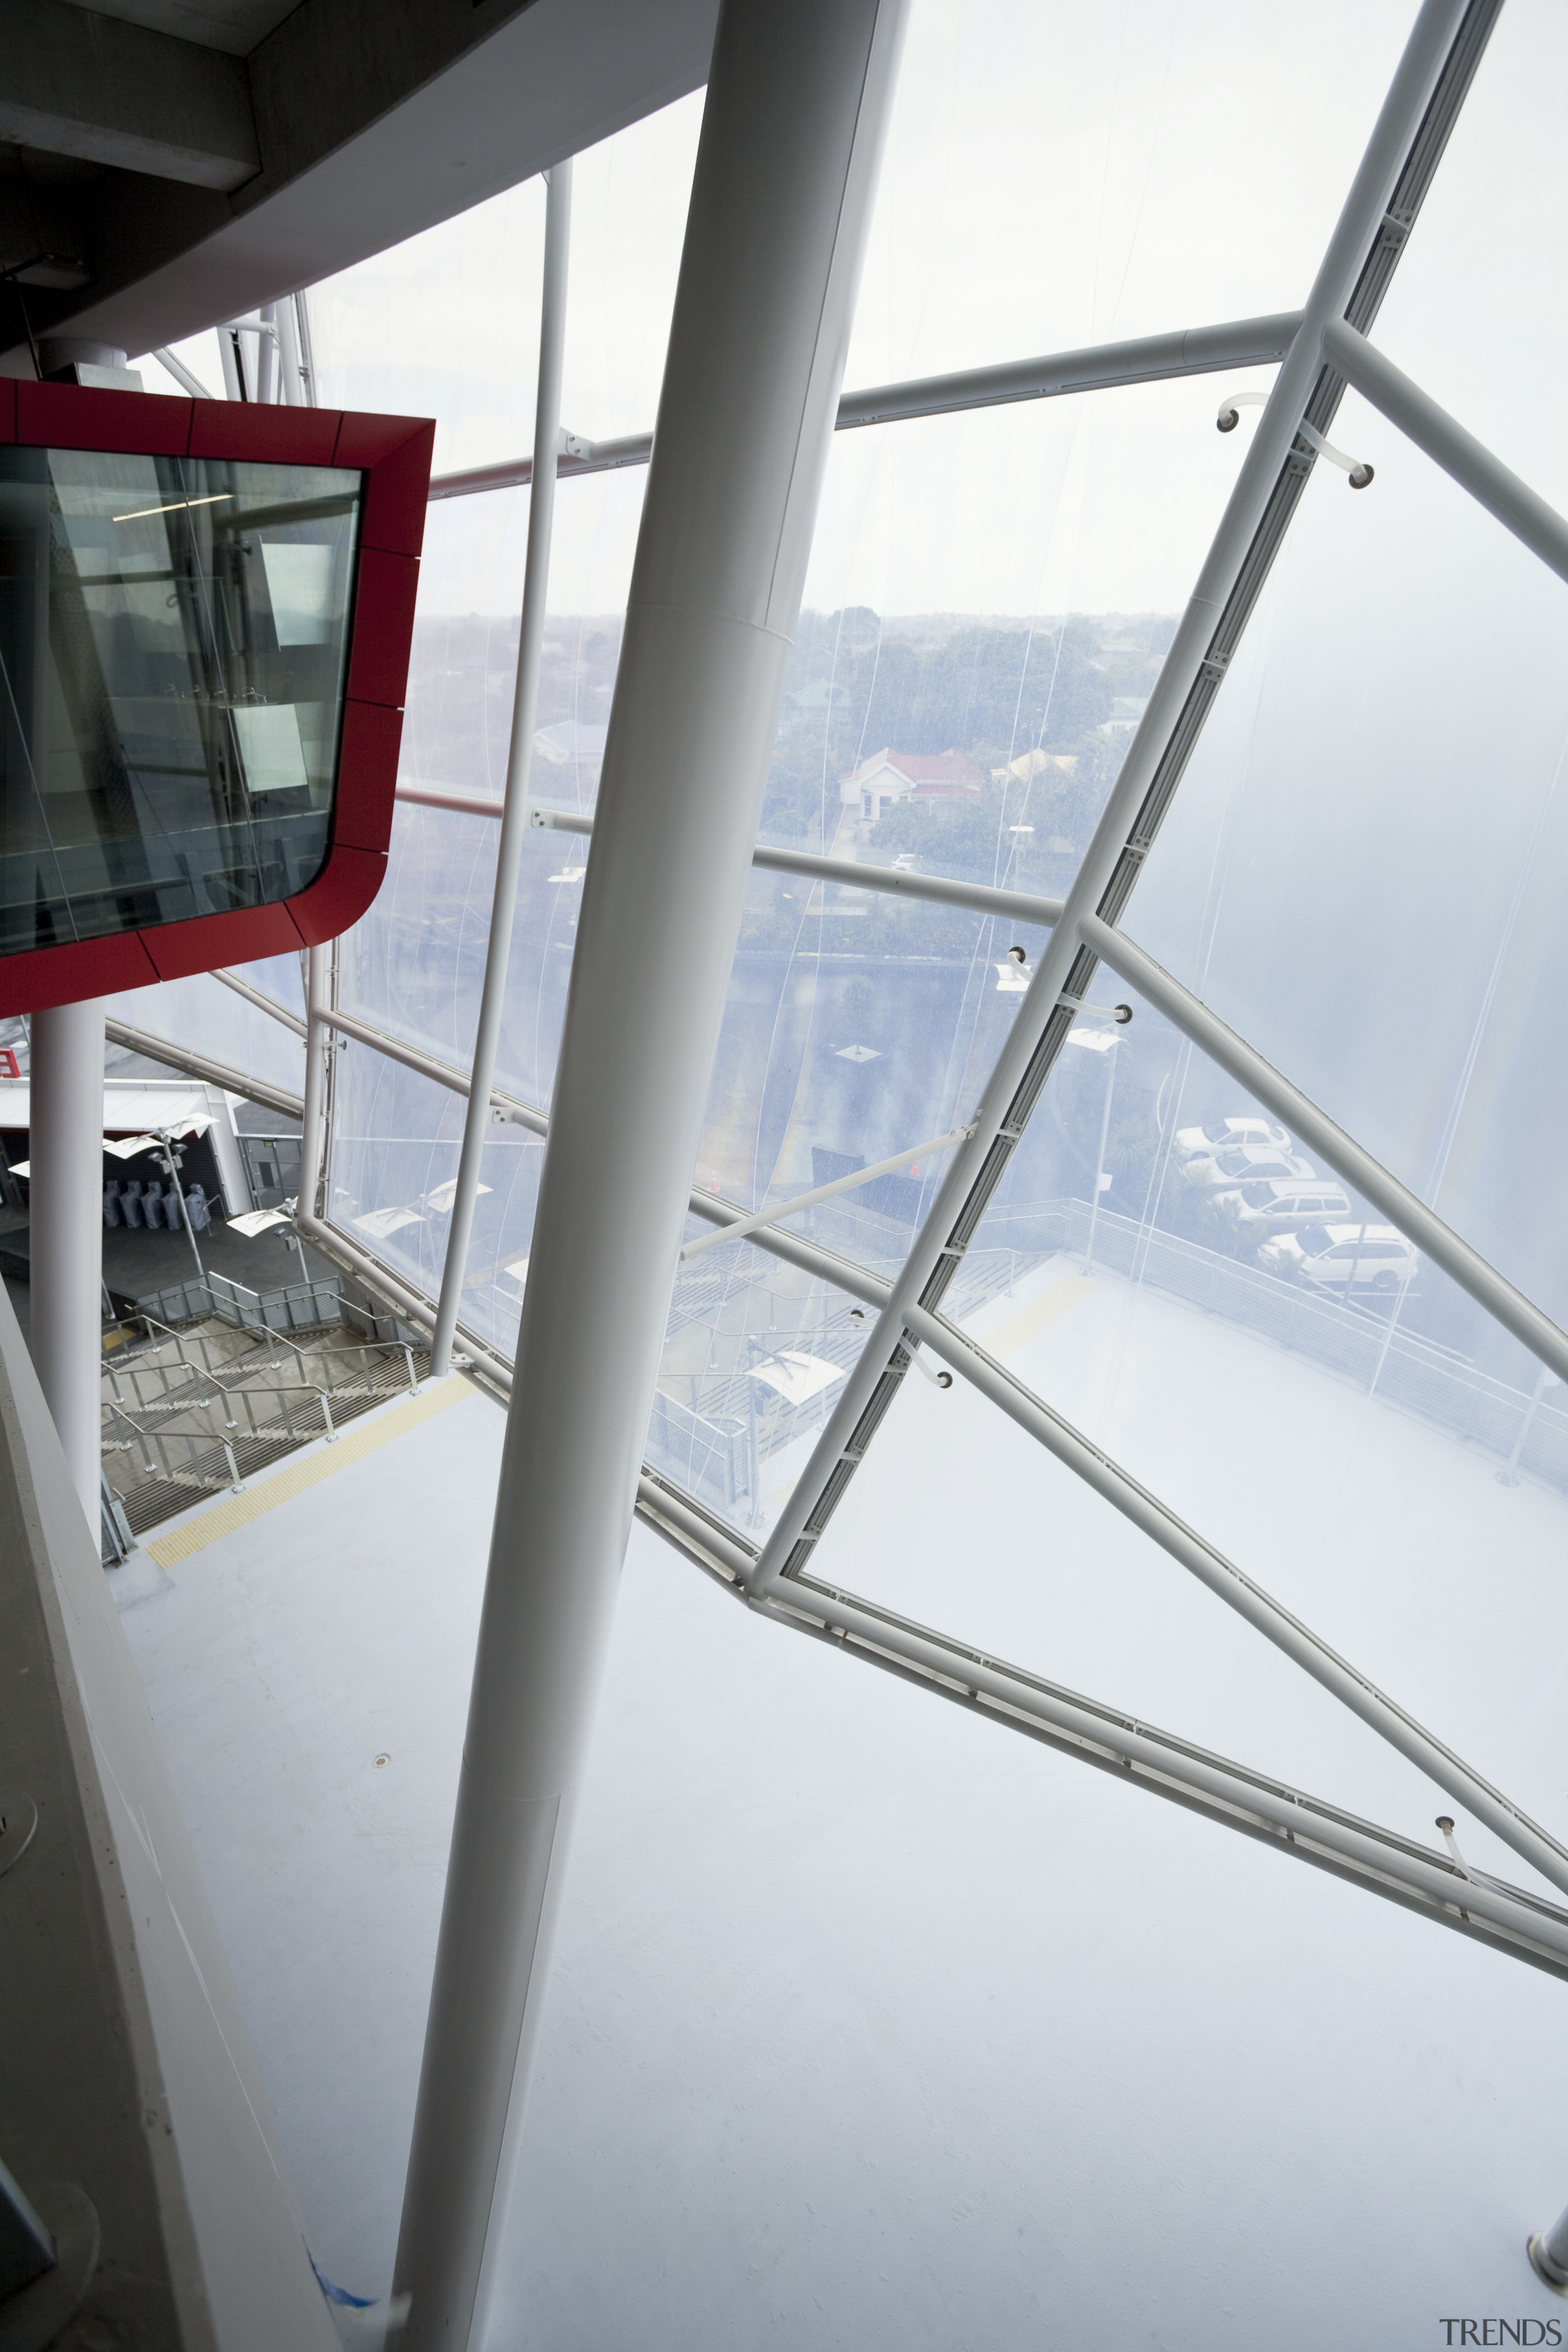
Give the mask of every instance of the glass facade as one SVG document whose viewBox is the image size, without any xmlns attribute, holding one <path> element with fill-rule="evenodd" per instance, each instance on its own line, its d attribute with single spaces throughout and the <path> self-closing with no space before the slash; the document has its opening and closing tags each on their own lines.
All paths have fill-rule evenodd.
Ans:
<svg viewBox="0 0 1568 2352">
<path fill-rule="evenodd" d="M 1203 680 L 1202 706 L 1152 725 L 1193 588 L 1278 377 L 1257 361 L 906 417 L 836 436 L 761 811 L 644 1458 L 760 1590 L 794 1588 L 911 1623 L 978 1704 L 963 1663 L 1108 1695 L 1223 1755 L 1262 1759 L 1406 1838 L 1426 1838 L 1433 1790 L 1382 1740 L 1176 1563 L 1166 1537 L 1195 1530 L 1224 1561 L 1456 1740 L 1481 1738 L 1463 1664 L 1505 1675 L 1505 1627 L 1529 1615 L 1555 1659 L 1552 1561 L 1568 1533 L 1568 1412 L 1547 1358 L 1526 1346 L 1465 1268 L 1500 1276 L 1560 1325 L 1568 1315 L 1568 1256 L 1543 1184 L 1568 1132 L 1552 1010 L 1563 992 L 1561 582 L 1360 395 L 1336 404 L 1330 438 L 1373 470 L 1367 495 L 1307 436 L 1294 440 L 1279 513 L 1250 557 L 1246 623 Z M 1409 26 L 1402 5 L 1331 10 L 1304 47 L 1297 26 L 1210 8 L 915 10 L 845 383 L 897 383 L 1282 310 L 1304 299 Z M 430 508 L 387 881 L 342 941 L 319 1013 L 331 1053 L 321 1210 L 330 1239 L 384 1266 L 428 1313 L 442 1287 L 484 970 L 507 767 L 530 493 L 525 486 L 441 498 Z M 636 467 L 559 482 L 525 842 L 460 1329 L 503 1370 L 515 1349 L 646 476 Z M 1563 37 L 1540 0 L 1514 0 L 1468 88 L 1442 99 L 1453 132 L 1363 323 L 1374 341 L 1562 504 L 1561 316 L 1526 294 L 1504 223 L 1563 202 L 1546 94 Z M 520 189 L 313 294 L 322 397 L 442 417 L 437 473 L 526 457 L 544 206 Z M 700 102 L 689 98 L 577 160 L 563 421 L 580 443 L 654 425 Z M 1106 919 L 1442 1220 L 1458 1254 L 1444 1263 L 1105 961 L 1043 1014 L 1031 992 L 1134 751 L 1177 786 L 1138 830 L 1135 879 Z M 1010 1043 L 1027 1033 L 1037 1073 L 1008 1114 L 1006 1150 L 936 1234 L 959 1140 Z M 1485 1761 L 1548 1815 L 1562 1742 L 1539 1725 Z M 918 1348 L 879 1318 L 919 1251 L 945 1241 Z M 1414 1633 L 1401 1616 L 1414 1547 L 1442 1608 Z M 138 520 L 141 562 L 208 520 Z M 1064 1431 L 1104 1468 L 1100 1490 L 1040 1435 Z M 1470 1830 L 1487 1869 L 1528 1868 L 1480 1824 Z M 290 966 L 253 983 L 297 1013 Z M 737 1214 L 779 1223 L 716 1241 Z"/>
<path fill-rule="evenodd" d="M 326 856 L 337 760 L 361 488 L 358 471 L 237 461 L 7 446 L 0 452 L 0 955 L 255 908 L 294 896 L 316 877 Z"/>
</svg>

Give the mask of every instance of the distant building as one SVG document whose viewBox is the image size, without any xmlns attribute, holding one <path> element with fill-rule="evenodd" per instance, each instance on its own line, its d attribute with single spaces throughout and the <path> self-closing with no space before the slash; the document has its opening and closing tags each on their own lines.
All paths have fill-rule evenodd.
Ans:
<svg viewBox="0 0 1568 2352">
<path fill-rule="evenodd" d="M 992 781 L 1004 785 L 1015 782 L 1025 784 L 1042 779 L 1047 793 L 1063 791 L 1079 765 L 1079 754 L 1049 754 L 1039 749 L 1032 749 L 1002 767 L 991 770 Z"/>
<path fill-rule="evenodd" d="M 1099 731 L 1111 735 L 1133 731 L 1147 707 L 1149 698 L 1118 697 L 1113 699 L 1110 716 Z"/>
<path fill-rule="evenodd" d="M 966 756 L 952 749 L 938 755 L 919 755 L 885 748 L 840 778 L 841 799 L 846 807 L 858 806 L 862 821 L 876 824 L 886 803 L 913 800 L 923 803 L 979 793 L 985 780 L 981 770 Z"/>
<path fill-rule="evenodd" d="M 596 771 L 602 761 L 607 734 L 606 725 L 561 720 L 535 732 L 534 755 L 553 766 L 567 769 L 593 768 Z"/>
</svg>

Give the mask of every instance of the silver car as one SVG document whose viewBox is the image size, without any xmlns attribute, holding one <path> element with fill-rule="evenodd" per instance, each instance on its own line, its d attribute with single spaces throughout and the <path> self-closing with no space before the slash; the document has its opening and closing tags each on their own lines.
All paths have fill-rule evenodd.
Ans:
<svg viewBox="0 0 1568 2352">
<path fill-rule="evenodd" d="M 1239 1224 L 1260 1235 L 1289 1233 L 1311 1223 L 1328 1224 L 1350 1219 L 1352 1204 L 1343 1190 L 1336 1182 L 1321 1180 L 1261 1179 L 1216 1189 L 1210 1196 L 1217 1203 L 1234 1204 Z"/>
<path fill-rule="evenodd" d="M 1274 1144 L 1247 1140 L 1216 1153 L 1190 1157 L 1182 1171 L 1187 1181 L 1200 1188 L 1244 1185 L 1270 1180 L 1297 1182 L 1314 1181 L 1316 1172 L 1310 1161 Z"/>
<path fill-rule="evenodd" d="M 1173 1150 L 1179 1161 L 1207 1157 L 1247 1144 L 1270 1146 L 1288 1153 L 1292 1140 L 1285 1129 L 1260 1117 L 1238 1116 L 1221 1120 L 1208 1128 L 1196 1126 L 1177 1130 L 1173 1139 Z"/>
<path fill-rule="evenodd" d="M 1415 1248 L 1393 1226 L 1339 1223 L 1310 1226 L 1298 1233 L 1284 1234 L 1264 1245 L 1258 1254 L 1259 1263 L 1280 1272 L 1293 1269 L 1312 1284 L 1348 1294 L 1353 1289 L 1392 1294 L 1413 1281 L 1421 1261 Z"/>
</svg>

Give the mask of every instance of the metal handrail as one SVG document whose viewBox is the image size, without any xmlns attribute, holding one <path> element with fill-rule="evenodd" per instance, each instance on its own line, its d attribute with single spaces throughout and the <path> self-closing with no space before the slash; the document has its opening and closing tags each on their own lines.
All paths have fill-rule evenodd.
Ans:
<svg viewBox="0 0 1568 2352">
<path fill-rule="evenodd" d="M 175 1429 L 168 1424 L 182 1414 L 197 1414 L 222 1404 L 226 1432 L 240 1428 L 228 1408 L 231 1400 L 243 1400 L 251 1437 L 259 1437 L 269 1423 L 258 1421 L 252 1399 L 268 1399 L 277 1410 L 271 1417 L 274 1425 L 279 1414 L 292 1442 L 307 1444 L 311 1434 L 321 1433 L 329 1444 L 338 1441 L 330 1399 L 350 1390 L 349 1379 L 328 1387 L 305 1379 L 265 1384 L 223 1381 L 208 1370 L 212 1391 L 188 1402 L 173 1397 L 163 1428 L 146 1428 L 116 1394 L 103 1400 L 107 1412 L 132 1433 L 129 1440 L 100 1439 L 100 1454 L 134 1452 L 139 1445 L 146 1475 L 174 1485 L 195 1485 L 207 1491 L 226 1484 L 237 1493 L 245 1491 L 229 1438 L 209 1429 Z M 395 1349 L 404 1358 L 408 1394 L 417 1396 L 421 1391 L 411 1348 L 402 1342 L 373 1341 L 321 1352 L 359 1356 L 367 1401 L 374 1396 L 370 1385 L 372 1351 L 383 1358 Z M 195 1469 L 201 1437 L 222 1447 L 229 1469 L 226 1480 L 206 1476 Z M 289 1399 L 300 1395 L 313 1396 L 320 1402 L 322 1426 L 321 1433 L 297 1431 Z M 172 1467 L 167 1449 L 170 1440 L 182 1441 L 188 1449 L 191 1466 L 180 1471 Z M 153 1366 L 163 1379 L 167 1396 L 169 1370 L 184 1370 L 199 1378 L 198 1369 L 182 1360 L 177 1367 Z M 157 1412 L 162 1400 L 146 1402 L 138 1395 L 138 1409 L 143 1415 Z"/>
</svg>

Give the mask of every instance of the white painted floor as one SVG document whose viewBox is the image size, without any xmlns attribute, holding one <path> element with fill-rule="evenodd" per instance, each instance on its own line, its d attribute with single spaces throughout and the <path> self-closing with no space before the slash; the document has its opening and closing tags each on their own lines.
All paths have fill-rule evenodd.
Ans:
<svg viewBox="0 0 1568 2352">
<path fill-rule="evenodd" d="M 492 2347 L 542 2352 L 739 2352 L 781 2345 L 878 2352 L 1441 2347 L 1447 2319 L 1568 2320 L 1527 2267 L 1522 2239 L 1568 2201 L 1563 1985 L 747 1615 L 642 1529 L 634 1533 L 591 1785 L 584 1810 Z M 502 1419 L 470 1396 L 176 1562 L 122 1570 L 124 1621 L 188 1815 L 325 2273 L 360 2294 L 385 2294 L 392 2260 Z M 1568 1506 L 1539 1487 L 1499 1488 L 1491 1464 L 1264 1343 L 1107 1279 L 1042 1319 L 1009 1359 L 1046 1393 L 1080 1397 L 1098 1435 L 1328 1633 L 1560 1831 L 1568 1820 L 1563 1691 Z M 1430 1838 L 1436 1794 L 971 1395 L 911 1380 L 833 1528 L 825 1572 Z M 987 1316 L 1017 1315 L 1066 1275 L 1058 1266 Z M 1525 1876 L 1478 1835 L 1477 1858 Z"/>
</svg>

